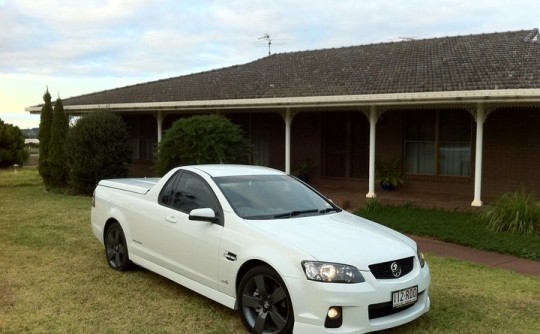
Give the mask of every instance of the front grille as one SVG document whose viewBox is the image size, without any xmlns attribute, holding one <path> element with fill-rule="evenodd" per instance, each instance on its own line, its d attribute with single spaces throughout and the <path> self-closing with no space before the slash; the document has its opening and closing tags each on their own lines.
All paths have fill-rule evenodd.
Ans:
<svg viewBox="0 0 540 334">
<path fill-rule="evenodd" d="M 403 311 L 415 305 L 417 303 L 413 303 L 403 307 L 397 308 L 392 308 L 392 301 L 388 302 L 369 305 L 368 310 L 369 318 L 370 320 L 387 316 Z M 426 291 L 418 292 L 418 297 L 420 300 L 420 296 Z"/>
<path fill-rule="evenodd" d="M 370 265 L 369 264 L 369 268 L 372 273 L 376 279 L 393 279 L 405 276 L 412 271 L 414 263 L 414 257 L 403 258 L 403 259 Z M 391 267 L 394 262 L 398 264 L 401 269 L 401 272 L 399 276 L 395 277 L 391 268 Z"/>
</svg>

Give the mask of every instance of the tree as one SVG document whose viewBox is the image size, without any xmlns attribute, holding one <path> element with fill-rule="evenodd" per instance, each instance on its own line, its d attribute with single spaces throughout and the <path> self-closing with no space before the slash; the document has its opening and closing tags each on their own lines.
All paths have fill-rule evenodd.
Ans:
<svg viewBox="0 0 540 334">
<path fill-rule="evenodd" d="M 156 170 L 158 174 L 163 175 L 171 169 L 177 166 L 193 164 L 220 163 L 248 163 L 251 152 L 251 148 L 248 141 L 244 138 L 242 129 L 226 118 L 215 115 L 203 115 L 177 120 L 166 133 L 159 146 L 158 160 L 156 166 Z"/>
<path fill-rule="evenodd" d="M 51 130 L 53 113 L 51 102 L 51 96 L 47 90 L 43 96 L 44 104 L 41 110 L 39 132 L 40 149 L 39 150 L 39 165 L 38 169 L 46 187 L 48 187 L 50 183 L 49 156 L 49 150 L 51 134 Z"/>
<path fill-rule="evenodd" d="M 131 154 L 128 129 L 121 117 L 109 111 L 99 110 L 82 117 L 69 129 L 66 140 L 66 153 L 69 171 L 69 184 L 76 192 L 84 194 L 91 194 L 99 181 L 103 179 L 123 177 L 127 176 Z"/>
<path fill-rule="evenodd" d="M 0 118 L 0 168 L 10 167 L 16 164 L 21 166 L 28 157 L 28 153 L 25 147 L 23 135 L 19 127 L 4 123 Z"/>
<path fill-rule="evenodd" d="M 65 151 L 65 140 L 69 127 L 69 118 L 64 112 L 62 101 L 59 97 L 56 101 L 54 108 L 50 133 L 50 140 L 48 154 L 48 165 L 50 177 L 49 185 L 56 187 L 63 187 L 67 185 L 68 175 L 68 170 Z"/>
</svg>

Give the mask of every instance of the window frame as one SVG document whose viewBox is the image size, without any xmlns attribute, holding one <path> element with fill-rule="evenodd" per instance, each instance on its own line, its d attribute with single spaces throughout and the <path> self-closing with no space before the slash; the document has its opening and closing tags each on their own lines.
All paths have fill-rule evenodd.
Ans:
<svg viewBox="0 0 540 334">
<path fill-rule="evenodd" d="M 203 185 L 209 192 L 210 197 L 214 201 L 216 205 L 216 209 L 210 208 L 213 209 L 218 220 L 216 224 L 224 226 L 223 215 L 223 210 L 220 202 L 215 192 L 207 181 L 203 178 L 195 173 L 183 170 L 180 170 L 173 174 L 170 178 L 165 184 L 161 190 L 158 196 L 158 204 L 169 208 L 183 214 L 189 215 L 191 212 L 186 212 L 181 210 L 173 205 L 173 194 L 175 189 L 177 189 L 183 177 L 192 177 L 200 181 Z M 162 201 L 165 190 L 170 192 L 168 196 L 167 201 Z M 172 185 L 170 189 L 167 190 L 168 185 Z"/>
<path fill-rule="evenodd" d="M 466 109 L 416 109 L 404 113 L 404 139 L 403 143 L 404 157 L 404 174 L 410 177 L 425 177 L 448 178 L 454 179 L 458 178 L 463 179 L 470 179 L 472 175 L 473 162 L 472 158 L 473 154 L 473 120 L 469 117 L 467 136 L 467 140 L 456 140 L 452 141 L 445 138 L 441 139 L 442 113 L 461 112 L 469 114 Z M 449 143 L 453 143 L 457 145 L 465 144 L 468 148 L 468 175 L 452 174 L 443 174 L 442 172 L 441 155 L 442 157 L 441 149 Z M 434 173 L 429 173 L 415 172 L 410 170 L 408 157 L 409 143 L 420 143 L 433 144 L 433 161 L 431 161 L 434 167 Z M 432 125 L 433 137 L 432 141 L 424 140 L 408 139 L 410 117 L 412 112 L 431 112 L 435 113 L 434 121 Z"/>
</svg>

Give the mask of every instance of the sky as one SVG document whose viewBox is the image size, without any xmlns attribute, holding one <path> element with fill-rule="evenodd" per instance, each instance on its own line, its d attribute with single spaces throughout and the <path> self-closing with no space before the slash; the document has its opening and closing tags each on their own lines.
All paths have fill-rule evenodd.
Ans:
<svg viewBox="0 0 540 334">
<path fill-rule="evenodd" d="M 74 96 L 156 80 L 247 63 L 268 56 L 268 40 L 261 37 L 270 36 L 272 53 L 280 53 L 417 39 L 519 30 L 527 30 L 540 27 L 536 1 L 528 0 L 395 0 L 391 1 L 369 0 L 137 0 L 0 0 L 0 119 L 23 129 L 39 126 L 39 115 L 30 115 L 24 108 L 43 103 L 43 93 L 48 89 L 54 101 L 59 97 L 63 99 Z"/>
</svg>

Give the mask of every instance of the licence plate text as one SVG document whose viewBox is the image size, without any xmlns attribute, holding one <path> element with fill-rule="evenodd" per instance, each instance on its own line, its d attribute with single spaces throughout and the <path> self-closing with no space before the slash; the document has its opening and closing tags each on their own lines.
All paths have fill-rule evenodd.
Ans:
<svg viewBox="0 0 540 334">
<path fill-rule="evenodd" d="M 413 287 L 393 292 L 392 295 L 392 304 L 393 308 L 397 308 L 405 306 L 416 302 L 418 298 L 418 288 L 419 287 L 415 286 Z"/>
</svg>

